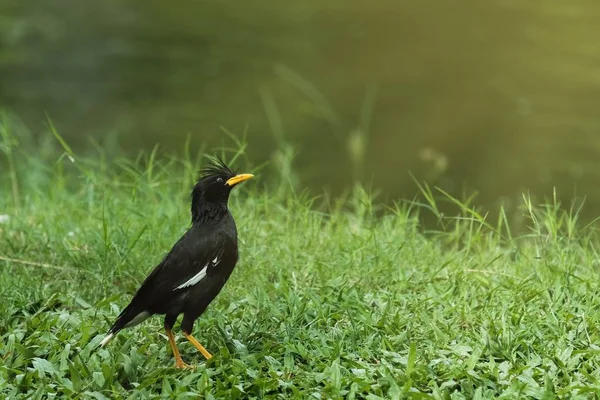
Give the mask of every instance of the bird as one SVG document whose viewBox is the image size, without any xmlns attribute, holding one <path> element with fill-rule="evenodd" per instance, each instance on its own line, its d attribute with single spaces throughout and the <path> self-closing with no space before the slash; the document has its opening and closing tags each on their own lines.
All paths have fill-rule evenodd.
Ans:
<svg viewBox="0 0 600 400">
<path fill-rule="evenodd" d="M 184 363 L 177 347 L 172 329 L 179 315 L 183 314 L 181 329 L 184 335 L 200 352 L 208 360 L 213 356 L 192 335 L 193 323 L 201 316 L 212 301 L 220 292 L 232 273 L 239 257 L 237 231 L 234 219 L 228 208 L 228 200 L 232 189 L 241 183 L 255 176 L 251 174 L 236 174 L 218 157 L 211 157 L 208 163 L 201 169 L 198 179 L 191 192 L 191 225 L 159 263 L 144 280 L 127 307 L 123 309 L 98 347 L 103 347 L 123 329 L 137 325 L 155 314 L 164 315 L 164 328 L 175 359 L 175 368 L 190 368 L 188 364 Z"/>
</svg>

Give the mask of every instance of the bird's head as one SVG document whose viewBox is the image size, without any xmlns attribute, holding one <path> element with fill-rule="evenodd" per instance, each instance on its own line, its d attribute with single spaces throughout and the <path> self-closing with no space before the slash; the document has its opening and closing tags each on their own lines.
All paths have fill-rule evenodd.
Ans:
<svg viewBox="0 0 600 400">
<path fill-rule="evenodd" d="M 230 192 L 237 185 L 253 177 L 253 174 L 238 174 L 230 169 L 220 158 L 211 160 L 201 171 L 199 179 L 192 191 L 192 203 L 191 210 L 193 222 L 199 222 L 206 218 L 210 218 L 219 214 L 227 211 L 227 204 Z"/>
</svg>

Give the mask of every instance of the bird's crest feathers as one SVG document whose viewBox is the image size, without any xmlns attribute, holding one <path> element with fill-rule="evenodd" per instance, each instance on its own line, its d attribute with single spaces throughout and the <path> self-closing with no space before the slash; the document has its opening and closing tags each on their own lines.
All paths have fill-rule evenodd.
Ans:
<svg viewBox="0 0 600 400">
<path fill-rule="evenodd" d="M 208 177 L 221 175 L 230 176 L 235 176 L 235 171 L 232 171 L 219 156 L 209 158 L 209 162 L 200 170 L 199 179 L 201 180 Z"/>
</svg>

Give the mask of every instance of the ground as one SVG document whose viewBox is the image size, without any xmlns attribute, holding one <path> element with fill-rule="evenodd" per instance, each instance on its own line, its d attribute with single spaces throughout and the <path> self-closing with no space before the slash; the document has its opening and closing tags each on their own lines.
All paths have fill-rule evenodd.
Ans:
<svg viewBox="0 0 600 400">
<path fill-rule="evenodd" d="M 134 328 L 122 331 L 105 349 L 93 350 L 146 275 L 189 225 L 189 191 L 199 162 L 182 159 L 157 160 L 153 156 L 110 162 L 75 157 L 68 151 L 66 156 L 54 164 L 31 158 L 9 157 L 9 168 L 0 173 L 0 294 L 0 396 L 10 398 L 146 398 L 151 397 L 371 399 L 427 398 L 444 399 L 499 398 L 593 398 L 600 389 L 600 364 L 598 295 L 598 241 L 592 225 L 585 226 L 577 220 L 577 212 L 553 202 L 538 206 L 524 196 L 522 212 L 528 229 L 515 233 L 502 211 L 493 222 L 456 201 L 456 216 L 437 215 L 436 198 L 450 198 L 422 185 L 422 200 L 379 206 L 360 185 L 339 201 L 295 192 L 287 182 L 267 182 L 258 177 L 233 193 L 230 205 L 240 233 L 240 262 L 223 291 L 196 324 L 193 333 L 215 356 L 208 362 L 175 330 L 185 362 L 196 365 L 194 370 L 176 370 L 159 315 Z M 425 229 L 419 218 L 425 213 L 439 217 L 439 224 Z"/>
</svg>

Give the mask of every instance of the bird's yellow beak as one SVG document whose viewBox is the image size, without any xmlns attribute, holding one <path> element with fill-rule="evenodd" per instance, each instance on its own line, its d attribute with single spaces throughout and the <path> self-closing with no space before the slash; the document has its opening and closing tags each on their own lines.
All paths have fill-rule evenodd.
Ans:
<svg viewBox="0 0 600 400">
<path fill-rule="evenodd" d="M 253 178 L 255 176 L 252 174 L 239 174 L 227 180 L 226 183 L 227 185 L 232 186 L 236 185 L 240 183 L 249 179 Z"/>
</svg>

